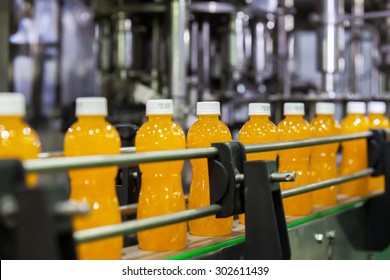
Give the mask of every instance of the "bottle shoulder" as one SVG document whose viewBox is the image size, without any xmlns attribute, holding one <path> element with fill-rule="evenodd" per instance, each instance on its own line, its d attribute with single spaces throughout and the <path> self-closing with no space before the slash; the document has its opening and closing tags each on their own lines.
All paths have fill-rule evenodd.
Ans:
<svg viewBox="0 0 390 280">
<path fill-rule="evenodd" d="M 369 118 L 369 123 L 370 129 L 385 129 L 390 128 L 390 122 L 386 115 L 371 115 L 367 118 Z"/>
<path fill-rule="evenodd" d="M 135 145 L 138 151 L 145 151 L 175 149 L 184 149 L 186 144 L 184 131 L 182 129 L 177 123 L 173 121 L 161 122 L 153 122 L 147 121 L 142 125 L 137 132 L 135 139 Z"/>
<path fill-rule="evenodd" d="M 359 132 L 360 131 L 365 131 L 369 129 L 369 121 L 367 117 L 362 115 L 358 115 L 352 114 L 353 115 L 348 115 L 342 120 L 341 124 L 341 128 L 342 132 L 347 133 L 353 131 Z"/>
<path fill-rule="evenodd" d="M 239 141 L 247 142 L 251 140 L 250 139 L 261 141 L 270 142 L 279 140 L 278 139 L 278 130 L 276 126 L 271 121 L 261 122 L 255 122 L 247 121 L 242 127 L 239 133 Z"/>
<path fill-rule="evenodd" d="M 321 118 L 314 118 L 310 123 L 310 129 L 312 133 L 313 137 L 327 136 L 336 135 L 340 133 L 340 126 L 336 120 L 332 118 L 323 119 Z"/>
<path fill-rule="evenodd" d="M 218 120 L 214 122 L 209 122 L 198 120 L 192 125 L 188 131 L 188 137 L 199 135 L 205 135 L 203 136 L 210 135 L 227 135 L 231 137 L 231 134 L 229 129 L 225 123 L 219 120 Z"/>
</svg>

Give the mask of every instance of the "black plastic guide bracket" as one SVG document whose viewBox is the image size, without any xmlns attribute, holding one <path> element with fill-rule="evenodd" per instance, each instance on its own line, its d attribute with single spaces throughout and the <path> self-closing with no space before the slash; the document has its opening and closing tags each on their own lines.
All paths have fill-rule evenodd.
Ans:
<svg viewBox="0 0 390 280">
<path fill-rule="evenodd" d="M 0 160 L 0 189 L 1 213 L 0 228 L 0 254 L 2 259 L 75 259 L 76 255 L 70 216 L 60 215 L 56 210 L 56 205 L 61 202 L 67 201 L 67 193 L 64 187 L 58 186 L 27 188 L 24 181 L 24 171 L 21 162 L 17 160 Z"/>
<path fill-rule="evenodd" d="M 138 200 L 140 189 L 140 182 L 141 178 L 139 170 L 139 167 L 120 167 L 116 180 L 117 190 L 117 194 L 120 205 L 125 205 L 138 202 Z M 138 130 L 138 126 L 131 124 L 117 124 L 115 126 L 119 134 L 121 139 L 121 143 L 122 147 L 133 147 L 135 144 L 135 137 Z M 134 217 L 128 217 L 131 218 L 136 218 Z"/>
<path fill-rule="evenodd" d="M 373 197 L 367 201 L 366 240 L 366 245 L 365 249 L 369 251 L 381 251 L 390 246 L 390 143 L 384 130 L 371 130 L 374 135 L 367 140 L 368 151 L 369 166 L 375 169 L 373 176 L 385 175 L 385 193 L 379 196 Z"/>
<path fill-rule="evenodd" d="M 246 228 L 245 232 L 246 238 L 245 252 L 242 258 L 246 259 L 274 260 L 291 259 L 291 252 L 286 222 L 279 183 L 275 182 L 271 182 L 270 174 L 277 171 L 276 161 L 247 161 L 244 165 L 245 199 L 245 220 Z"/>
<path fill-rule="evenodd" d="M 239 142 L 228 142 L 224 143 L 215 143 L 211 145 L 218 149 L 218 157 L 208 159 L 208 163 L 210 187 L 210 204 L 218 204 L 222 206 L 222 211 L 215 216 L 218 218 L 223 218 L 243 213 L 245 208 L 244 201 L 244 187 L 243 182 L 238 182 L 236 179 L 236 175 L 244 173 L 243 164 L 246 159 L 245 150 L 244 146 Z"/>
</svg>

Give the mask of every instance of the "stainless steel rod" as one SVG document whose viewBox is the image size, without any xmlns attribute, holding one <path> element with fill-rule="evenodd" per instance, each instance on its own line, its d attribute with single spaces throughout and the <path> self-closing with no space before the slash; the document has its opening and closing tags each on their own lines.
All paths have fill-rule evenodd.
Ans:
<svg viewBox="0 0 390 280">
<path fill-rule="evenodd" d="M 179 150 L 159 151 L 151 152 L 110 155 L 82 156 L 74 157 L 53 158 L 30 160 L 23 161 L 24 168 L 26 172 L 49 172 L 64 171 L 70 169 L 76 169 L 118 165 L 121 166 L 134 166 L 141 163 L 145 163 L 163 161 L 191 159 L 196 158 L 214 157 L 218 156 L 218 150 L 213 147 L 203 148 Z M 372 131 L 358 133 L 326 137 L 316 138 L 301 140 L 288 141 L 260 144 L 246 145 L 245 149 L 247 153 L 263 152 L 318 145 L 366 138 L 372 136 Z"/>
<path fill-rule="evenodd" d="M 124 205 L 119 207 L 120 211 L 122 215 L 129 215 L 137 213 L 138 203 L 134 203 L 132 204 Z"/>
<path fill-rule="evenodd" d="M 381 11 L 366 12 L 363 14 L 359 15 L 355 15 L 347 14 L 343 16 L 340 16 L 340 20 L 339 21 L 349 20 L 360 19 L 368 19 L 383 18 L 390 17 L 390 11 L 388 10 L 385 10 Z"/>
<path fill-rule="evenodd" d="M 259 144 L 245 145 L 245 149 L 247 153 L 263 152 L 296 148 L 326 144 L 359 139 L 366 138 L 372 136 L 372 132 L 368 131 L 369 132 L 364 132 L 351 134 L 332 136 L 327 137 L 313 138 L 301 140 L 297 140 L 277 142 L 271 143 Z"/>
<path fill-rule="evenodd" d="M 205 207 L 196 209 L 187 210 L 167 215 L 131 221 L 113 225 L 95 228 L 74 232 L 73 236 L 76 243 L 88 242 L 100 239 L 105 238 L 126 234 L 131 234 L 135 233 L 139 231 L 158 227 L 186 221 L 208 216 L 214 215 L 221 211 L 222 207 L 219 205 L 213 205 Z"/>
<path fill-rule="evenodd" d="M 64 157 L 64 155 L 63 151 L 54 151 L 50 152 L 43 152 L 38 155 L 38 158 L 41 159 L 47 158 L 60 157 Z M 136 151 L 135 147 L 122 147 L 120 150 L 120 151 L 122 154 L 127 153 L 132 153 L 136 152 Z"/>
<path fill-rule="evenodd" d="M 132 204 L 124 205 L 119 207 L 120 211 L 122 215 L 128 215 L 135 214 L 137 213 L 138 203 L 134 203 Z M 185 202 L 187 205 L 188 203 L 189 196 L 187 195 L 184 196 Z"/>
<path fill-rule="evenodd" d="M 364 170 L 348 175 L 341 176 L 336 178 L 323 181 L 316 183 L 309 184 L 302 186 L 294 188 L 289 189 L 282 191 L 282 197 L 285 198 L 317 190 L 342 183 L 368 176 L 372 174 L 373 174 L 374 170 L 373 168 L 369 168 Z"/>
<path fill-rule="evenodd" d="M 203 148 L 179 150 L 161 151 L 125 154 L 111 155 L 81 156 L 73 157 L 53 158 L 30 160 L 24 161 L 23 165 L 26 172 L 36 172 L 34 173 L 48 172 L 65 171 L 69 169 L 74 169 L 98 167 L 119 165 L 120 166 L 134 166 L 140 163 L 145 163 L 162 161 L 179 160 L 198 158 L 214 157 L 218 155 L 218 152 L 216 148 L 211 147 L 209 148 Z"/>
</svg>

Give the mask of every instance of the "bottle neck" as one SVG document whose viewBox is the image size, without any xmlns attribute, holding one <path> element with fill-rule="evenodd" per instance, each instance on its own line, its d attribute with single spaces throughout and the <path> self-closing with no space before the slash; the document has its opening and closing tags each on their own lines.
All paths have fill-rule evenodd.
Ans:
<svg viewBox="0 0 390 280">
<path fill-rule="evenodd" d="M 201 121 L 212 121 L 219 120 L 219 115 L 217 114 L 213 115 L 198 115 L 198 119 Z"/>
<path fill-rule="evenodd" d="M 303 119 L 303 115 L 286 115 L 285 118 L 287 120 L 301 120 Z"/>
<path fill-rule="evenodd" d="M 384 114 L 376 113 L 371 113 L 370 112 L 369 117 L 374 118 L 381 118 L 385 116 Z"/>
<path fill-rule="evenodd" d="M 250 120 L 257 121 L 267 121 L 269 120 L 269 116 L 267 115 L 251 115 L 249 116 Z"/>
<path fill-rule="evenodd" d="M 14 115 L 8 115 L 10 116 L 4 115 L 0 115 L 0 124 L 4 124 L 5 125 L 11 123 L 19 123 L 23 122 L 23 118 L 22 116 Z"/>
<path fill-rule="evenodd" d="M 79 122 L 92 122 L 101 121 L 105 121 L 105 116 L 103 115 L 84 115 L 80 116 L 77 116 Z"/>
<path fill-rule="evenodd" d="M 364 114 L 354 113 L 349 113 L 346 115 L 353 117 L 364 117 Z"/>
<path fill-rule="evenodd" d="M 333 117 L 333 115 L 331 114 L 317 114 L 317 117 L 323 119 L 332 119 Z"/>
<path fill-rule="evenodd" d="M 168 114 L 166 115 L 148 115 L 148 120 L 151 121 L 171 121 L 172 117 L 172 115 Z"/>
</svg>

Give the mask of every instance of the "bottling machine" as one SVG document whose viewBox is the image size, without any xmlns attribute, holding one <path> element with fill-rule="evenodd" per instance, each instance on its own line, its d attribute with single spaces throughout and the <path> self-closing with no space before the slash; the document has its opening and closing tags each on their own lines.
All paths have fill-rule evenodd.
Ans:
<svg viewBox="0 0 390 280">
<path fill-rule="evenodd" d="M 384 174 L 389 179 L 388 146 L 384 130 L 358 134 L 243 147 L 234 142 L 215 145 L 211 148 L 179 151 L 175 153 L 155 152 L 145 155 L 134 153 L 132 138 L 138 126 L 144 122 L 146 100 L 153 98 L 172 98 L 175 106 L 175 118 L 186 131 L 194 120 L 196 101 L 219 100 L 222 106 L 222 119 L 230 128 L 235 140 L 239 129 L 247 118 L 247 103 L 252 102 L 270 102 L 273 110 L 271 119 L 276 123 L 281 120 L 283 102 L 300 101 L 307 105 L 306 118 L 313 118 L 315 101 L 329 101 L 337 104 L 336 117 L 339 121 L 345 116 L 345 103 L 350 100 L 370 101 L 374 100 L 389 101 L 390 83 L 390 0 L 384 0 L 233 0 L 227 1 L 177 0 L 117 1 L 97 0 L 7 0 L 0 3 L 0 91 L 19 91 L 25 94 L 28 104 L 28 119 L 42 136 L 44 152 L 39 159 L 22 162 L 0 160 L 1 194 L 0 198 L 2 258 L 75 258 L 74 244 L 121 234 L 126 235 L 123 259 L 362 259 L 389 258 L 389 186 L 385 193 L 372 193 L 366 197 L 352 198 L 340 197 L 337 206 L 318 208 L 308 217 L 284 217 L 282 199 L 294 195 L 366 176 Z M 145 162 L 195 158 L 206 157 L 210 165 L 211 207 L 144 220 L 134 220 L 139 186 L 137 164 Z M 282 174 L 276 172 L 276 162 L 246 162 L 244 154 L 350 140 L 368 138 L 370 167 L 358 173 L 281 192 L 277 182 L 294 180 L 294 173 Z M 123 223 L 117 226 L 72 232 L 70 220 L 71 215 L 88 215 L 87 205 L 69 203 L 67 199 L 65 171 L 76 168 L 112 165 L 121 166 L 121 175 L 117 180 Z M 74 120 L 74 100 L 77 96 L 107 96 L 110 112 L 110 121 L 117 126 L 124 144 L 121 155 L 72 159 L 62 158 L 61 146 L 64 131 Z M 210 215 L 228 216 L 247 213 L 246 228 L 236 222 L 231 236 L 205 238 L 189 236 L 189 243 L 185 251 L 154 254 L 140 251 L 135 237 L 136 231 Z M 41 176 L 41 188 L 25 189 L 24 172 L 54 173 L 59 175 Z M 184 177 L 184 190 L 188 191 L 190 175 Z M 43 205 L 32 212 L 33 205 Z"/>
</svg>

